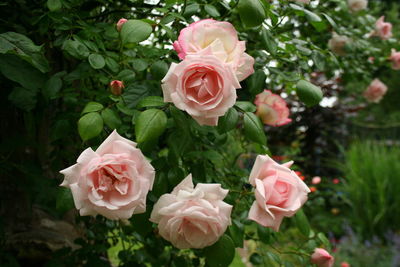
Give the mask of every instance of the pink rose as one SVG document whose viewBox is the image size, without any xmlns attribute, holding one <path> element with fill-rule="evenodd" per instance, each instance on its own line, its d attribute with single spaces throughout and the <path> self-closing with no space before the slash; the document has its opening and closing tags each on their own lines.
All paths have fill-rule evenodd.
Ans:
<svg viewBox="0 0 400 267">
<path fill-rule="evenodd" d="M 155 174 L 155 172 L 153 168 L 143 155 L 140 150 L 136 148 L 136 143 L 122 137 L 114 130 L 95 152 L 90 148 L 86 149 L 79 157 L 76 164 L 59 172 L 66 176 L 61 185 L 71 189 L 75 205 L 82 216 L 100 214 L 110 219 L 128 219 L 134 214 L 145 212 L 146 206 L 146 198 L 148 191 L 152 188 Z"/>
<path fill-rule="evenodd" d="M 320 248 L 316 248 L 311 256 L 311 263 L 313 263 L 317 265 L 319 267 L 332 267 L 334 263 L 334 257 L 329 254 L 325 249 Z"/>
<path fill-rule="evenodd" d="M 281 165 L 272 160 L 268 155 L 259 155 L 257 158 L 250 174 L 249 181 L 255 188 L 255 194 L 256 200 L 253 204 L 249 212 L 249 219 L 255 221 L 261 225 L 278 231 L 283 218 L 293 216 L 301 207 L 307 199 L 307 195 L 310 191 L 304 182 L 300 179 L 296 173 L 289 169 L 293 162 L 292 161 Z"/>
<path fill-rule="evenodd" d="M 321 177 L 317 176 L 316 176 L 312 178 L 312 184 L 319 184 L 321 181 L 322 180 Z"/>
<path fill-rule="evenodd" d="M 211 48 L 212 53 L 222 61 L 231 64 L 238 80 L 242 81 L 254 72 L 253 66 L 254 64 L 254 59 L 245 52 L 245 42 L 238 40 L 237 33 L 233 25 L 228 22 L 220 21 L 216 21 L 212 19 L 204 19 L 191 24 L 187 27 L 181 30 L 178 40 L 174 42 L 173 46 L 177 53 L 180 59 L 185 59 L 187 55 L 195 54 L 206 48 Z"/>
<path fill-rule="evenodd" d="M 391 52 L 391 56 L 389 58 L 390 61 L 392 61 L 392 69 L 396 70 L 400 70 L 400 52 L 398 52 L 394 49 L 392 49 Z"/>
<path fill-rule="evenodd" d="M 375 31 L 372 32 L 370 36 L 377 36 L 381 38 L 382 40 L 386 40 L 390 38 L 392 35 L 392 24 L 387 22 L 384 22 L 384 16 L 382 16 L 376 21 L 375 26 Z"/>
<path fill-rule="evenodd" d="M 172 63 L 168 72 L 162 81 L 162 88 L 165 102 L 173 102 L 179 109 L 184 110 L 188 113 L 200 124 L 214 126 L 218 124 L 218 118 L 224 115 L 227 110 L 234 105 L 237 97 L 236 93 L 236 89 L 241 87 L 237 79 L 231 66 L 222 62 L 215 56 L 209 53 L 210 49 L 207 49 L 196 55 L 188 55 L 183 61 L 178 64 Z"/>
<path fill-rule="evenodd" d="M 333 32 L 332 37 L 328 42 L 328 48 L 333 52 L 338 55 L 343 56 L 347 53 L 346 52 L 345 48 L 346 44 L 350 42 L 350 40 L 347 36 L 339 35 L 335 32 Z"/>
<path fill-rule="evenodd" d="M 351 265 L 350 264 L 346 262 L 342 262 L 341 265 L 341 267 L 351 267 Z"/>
<path fill-rule="evenodd" d="M 289 110 L 286 103 L 284 99 L 283 99 L 278 95 L 273 93 L 269 90 L 264 90 L 263 92 L 257 95 L 254 102 L 257 106 L 256 115 L 260 117 L 263 123 L 273 126 L 281 126 L 290 123 L 292 120 L 288 118 L 289 114 Z"/>
<path fill-rule="evenodd" d="M 119 33 L 122 29 L 123 24 L 127 22 L 128 20 L 124 18 L 121 18 L 117 23 L 116 28 L 117 26 L 117 31 L 119 31 Z"/>
<path fill-rule="evenodd" d="M 182 182 L 175 187 L 171 193 L 162 195 L 154 206 L 151 214 L 150 221 L 158 224 L 159 234 L 165 239 L 169 241 L 176 247 L 180 249 L 189 248 L 202 248 L 214 244 L 223 234 L 231 223 L 230 217 L 232 206 L 223 201 L 229 190 L 222 189 L 220 184 L 205 184 L 199 183 L 194 187 L 190 173 Z"/>
<path fill-rule="evenodd" d="M 367 8 L 368 2 L 367 0 L 348 0 L 348 5 L 349 9 L 353 12 L 357 12 Z"/>
<path fill-rule="evenodd" d="M 111 93 L 118 96 L 122 94 L 122 91 L 124 87 L 125 87 L 123 82 L 118 80 L 114 80 L 110 82 Z"/>
<path fill-rule="evenodd" d="M 364 92 L 363 95 L 369 102 L 379 103 L 387 91 L 387 86 L 378 79 L 374 79 Z"/>
</svg>

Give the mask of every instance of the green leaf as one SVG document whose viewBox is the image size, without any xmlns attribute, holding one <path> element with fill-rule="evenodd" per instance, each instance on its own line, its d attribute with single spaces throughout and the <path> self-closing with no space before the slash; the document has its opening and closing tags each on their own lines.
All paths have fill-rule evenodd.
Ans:
<svg viewBox="0 0 400 267">
<path fill-rule="evenodd" d="M 90 54 L 90 56 L 88 58 L 89 62 L 92 67 L 92 68 L 97 69 L 102 69 L 105 65 L 106 63 L 102 55 L 96 54 Z"/>
<path fill-rule="evenodd" d="M 167 121 L 167 117 L 165 113 L 161 110 L 155 109 L 148 109 L 139 115 L 136 121 L 135 129 L 136 139 L 138 143 L 141 143 L 149 140 L 153 140 L 159 137 L 163 133 L 166 128 Z"/>
<path fill-rule="evenodd" d="M 262 92 L 265 87 L 266 76 L 263 70 L 256 70 L 254 74 L 250 76 L 247 80 L 248 87 L 247 87 L 251 94 L 254 96 Z"/>
<path fill-rule="evenodd" d="M 227 132 L 235 128 L 237 124 L 239 117 L 239 115 L 235 108 L 230 108 L 225 114 L 224 116 L 219 118 L 218 123 L 218 128 L 220 131 L 221 132 Z"/>
<path fill-rule="evenodd" d="M 82 115 L 87 113 L 99 111 L 103 109 L 104 107 L 101 103 L 95 102 L 89 102 L 89 104 L 88 102 L 84 108 L 81 113 Z"/>
<path fill-rule="evenodd" d="M 243 248 L 244 234 L 244 225 L 237 220 L 233 219 L 232 221 L 232 225 L 229 226 L 228 231 L 231 238 L 234 243 L 235 247 L 238 247 Z"/>
<path fill-rule="evenodd" d="M 274 37 L 272 35 L 267 29 L 263 27 L 261 33 L 261 38 L 262 42 L 265 47 L 267 51 L 273 55 L 275 55 L 277 50 L 278 46 L 276 42 Z"/>
<path fill-rule="evenodd" d="M 323 94 L 320 87 L 316 86 L 313 84 L 309 82 L 304 80 L 300 80 L 296 85 L 297 89 L 297 94 L 300 100 L 304 103 L 309 107 L 316 105 L 322 100 L 323 96 Z"/>
<path fill-rule="evenodd" d="M 237 101 L 235 104 L 235 106 L 239 108 L 241 110 L 247 112 L 254 112 L 256 111 L 256 107 L 253 103 L 246 101 Z"/>
<path fill-rule="evenodd" d="M 266 141 L 266 137 L 263 129 L 263 125 L 259 119 L 256 115 L 250 112 L 245 112 L 244 115 L 244 129 L 246 138 L 247 138 L 251 141 L 252 141 L 265 145 Z"/>
<path fill-rule="evenodd" d="M 113 72 L 114 72 L 114 73 L 119 71 L 119 65 L 113 58 L 107 57 L 106 56 L 105 62 L 106 66 Z"/>
<path fill-rule="evenodd" d="M 228 235 L 224 234 L 216 243 L 208 247 L 204 248 L 204 253 L 206 260 L 207 265 L 211 267 L 225 267 L 229 266 L 233 259 L 235 254 L 235 248 L 234 244 L 232 240 Z"/>
<path fill-rule="evenodd" d="M 122 123 L 121 119 L 115 111 L 109 108 L 105 108 L 107 109 L 102 110 L 101 115 L 105 124 L 111 129 L 117 129 Z"/>
<path fill-rule="evenodd" d="M 308 237 L 311 229 L 307 218 L 304 213 L 302 209 L 300 209 L 296 214 L 294 218 L 296 223 L 296 225 L 299 229 L 301 233 L 307 237 Z"/>
<path fill-rule="evenodd" d="M 79 59 L 84 59 L 88 57 L 90 53 L 87 47 L 82 43 L 76 40 L 68 40 L 64 41 L 62 48 L 64 50 L 73 57 Z"/>
<path fill-rule="evenodd" d="M 296 45 L 296 47 L 300 53 L 306 56 L 308 56 L 312 54 L 312 51 L 309 49 L 305 47 L 300 45 Z"/>
<path fill-rule="evenodd" d="M 117 79 L 120 80 L 124 81 L 125 84 L 127 84 L 135 80 L 136 75 L 134 71 L 126 69 L 124 70 L 123 70 L 117 75 Z"/>
<path fill-rule="evenodd" d="M 29 62 L 33 66 L 43 73 L 48 72 L 50 68 L 47 60 L 44 55 L 42 50 L 42 46 L 37 46 L 27 37 L 21 34 L 13 32 L 8 32 L 0 34 L 0 54 L 15 54 L 23 60 Z"/>
<path fill-rule="evenodd" d="M 324 233 L 320 232 L 317 235 L 317 237 L 322 243 L 325 247 L 330 248 L 331 246 L 331 245 L 328 239 L 325 235 Z"/>
<path fill-rule="evenodd" d="M 128 20 L 127 22 L 123 24 L 121 31 L 121 36 L 122 44 L 125 45 L 131 43 L 138 43 L 147 39 L 150 35 L 152 31 L 152 27 L 147 23 L 140 20 Z"/>
<path fill-rule="evenodd" d="M 7 78 L 13 81 L 18 83 L 25 88 L 37 91 L 38 89 L 42 87 L 45 82 L 45 76 L 39 71 L 27 62 L 22 60 L 18 56 L 9 54 L 0 54 L 0 72 Z"/>
<path fill-rule="evenodd" d="M 314 50 L 311 57 L 317 69 L 321 71 L 325 70 L 325 64 L 326 64 L 324 55 L 320 52 L 316 50 Z"/>
<path fill-rule="evenodd" d="M 36 106 L 37 98 L 36 94 L 36 90 L 20 87 L 15 87 L 9 95 L 8 98 L 14 105 L 21 109 L 29 112 L 30 111 Z"/>
<path fill-rule="evenodd" d="M 56 207 L 57 211 L 63 214 L 64 213 L 74 208 L 74 203 L 72 194 L 70 189 L 68 189 L 63 187 L 59 187 L 57 190 L 56 203 Z"/>
<path fill-rule="evenodd" d="M 207 14 L 208 14 L 212 17 L 219 17 L 220 15 L 220 14 L 216 7 L 210 4 L 206 4 L 204 7 L 205 10 Z"/>
<path fill-rule="evenodd" d="M 264 227 L 260 225 L 257 225 L 257 230 L 258 236 L 261 242 L 263 242 L 265 244 L 269 244 L 271 239 L 271 232 L 269 228 Z"/>
<path fill-rule="evenodd" d="M 264 20 L 266 17 L 265 11 L 262 4 L 261 4 L 259 0 L 239 0 L 238 6 L 238 10 L 240 18 L 245 27 L 248 28 L 255 27 L 261 25 Z"/>
<path fill-rule="evenodd" d="M 141 99 L 149 95 L 149 90 L 147 86 L 142 84 L 137 84 L 133 83 L 126 88 L 124 92 L 123 97 L 128 108 L 132 108 L 136 107 L 136 106 Z"/>
<path fill-rule="evenodd" d="M 45 84 L 42 90 L 42 93 L 45 98 L 49 100 L 51 99 L 55 99 L 59 91 L 61 90 L 62 86 L 62 82 L 61 78 L 55 75 L 53 75 Z"/>
<path fill-rule="evenodd" d="M 163 106 L 166 104 L 163 99 L 162 97 L 158 96 L 149 96 L 144 98 L 137 104 L 136 108 L 141 109 L 139 108 L 150 107 L 156 107 Z"/>
<path fill-rule="evenodd" d="M 200 11 L 200 7 L 199 4 L 195 3 L 191 4 L 187 6 L 186 7 L 185 12 L 184 10 L 183 16 L 188 17 L 189 17 L 199 12 Z"/>
<path fill-rule="evenodd" d="M 326 23 L 316 14 L 306 9 L 304 9 L 304 11 L 308 20 L 317 31 L 320 32 L 326 29 L 327 27 Z"/>
<path fill-rule="evenodd" d="M 78 130 L 79 134 L 83 141 L 86 141 L 97 136 L 102 132 L 103 128 L 103 120 L 100 114 L 96 112 L 92 112 L 86 114 L 79 119 L 78 124 Z"/>
<path fill-rule="evenodd" d="M 147 66 L 148 68 L 148 64 L 145 60 L 141 59 L 134 59 L 133 61 L 132 59 L 132 64 L 134 69 L 139 72 L 142 71 L 146 70 Z"/>
<path fill-rule="evenodd" d="M 155 79 L 160 80 L 162 80 L 165 76 L 168 71 L 169 66 L 168 65 L 166 62 L 162 61 L 156 61 L 151 67 L 150 69 L 151 73 Z"/>
<path fill-rule="evenodd" d="M 47 7 L 48 7 L 50 11 L 56 11 L 60 9 L 61 9 L 62 5 L 61 1 L 59 0 L 48 0 L 47 3 Z"/>
</svg>

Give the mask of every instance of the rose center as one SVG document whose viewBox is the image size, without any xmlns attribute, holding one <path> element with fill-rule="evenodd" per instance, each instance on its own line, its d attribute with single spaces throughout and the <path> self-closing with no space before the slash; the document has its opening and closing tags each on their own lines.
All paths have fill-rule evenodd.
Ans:
<svg viewBox="0 0 400 267">
<path fill-rule="evenodd" d="M 185 84 L 186 94 L 189 99 L 199 104 L 205 104 L 212 100 L 219 92 L 221 87 L 221 83 L 217 73 L 210 67 L 208 68 L 201 68 L 197 69 L 186 79 Z"/>
</svg>

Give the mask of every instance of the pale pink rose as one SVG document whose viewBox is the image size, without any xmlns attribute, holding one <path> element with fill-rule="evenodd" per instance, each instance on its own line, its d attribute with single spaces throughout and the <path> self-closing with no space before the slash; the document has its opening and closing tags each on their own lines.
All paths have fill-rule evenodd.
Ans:
<svg viewBox="0 0 400 267">
<path fill-rule="evenodd" d="M 151 214 L 150 221 L 158 224 L 159 234 L 165 239 L 169 241 L 176 247 L 180 249 L 191 248 L 202 248 L 214 244 L 223 234 L 231 223 L 230 215 L 231 215 L 232 206 L 223 201 L 229 190 L 222 189 L 220 184 L 207 184 L 199 183 L 194 187 L 190 173 L 181 183 L 176 186 L 170 194 L 165 194 L 161 196 L 154 206 Z"/>
<path fill-rule="evenodd" d="M 321 177 L 317 176 L 316 176 L 312 178 L 312 184 L 318 184 L 322 181 Z"/>
<path fill-rule="evenodd" d="M 382 40 L 386 40 L 392 37 L 392 24 L 387 22 L 384 22 L 384 16 L 382 16 L 376 21 L 375 26 L 375 30 L 369 35 L 372 36 L 377 36 L 381 38 Z"/>
<path fill-rule="evenodd" d="M 216 21 L 212 19 L 205 19 L 193 23 L 181 30 L 178 40 L 174 42 L 173 46 L 177 53 L 180 59 L 185 59 L 187 55 L 195 54 L 206 48 L 211 48 L 212 53 L 222 61 L 231 64 L 234 71 L 239 81 L 242 81 L 254 72 L 253 66 L 254 64 L 254 59 L 245 52 L 245 41 L 239 41 L 236 30 L 231 23 L 223 21 Z"/>
<path fill-rule="evenodd" d="M 392 63 L 392 69 L 396 70 L 400 70 L 400 52 L 399 52 L 394 49 L 392 49 L 391 52 L 391 57 L 390 55 L 389 59 Z"/>
<path fill-rule="evenodd" d="M 123 88 L 125 87 L 123 82 L 118 80 L 114 80 L 110 82 L 110 85 L 111 93 L 118 96 L 119 95 L 123 94 L 122 93 Z"/>
<path fill-rule="evenodd" d="M 334 257 L 329 254 L 325 249 L 320 248 L 316 248 L 311 256 L 311 263 L 313 263 L 317 265 L 319 267 L 332 267 L 334 263 Z"/>
<path fill-rule="evenodd" d="M 350 42 L 350 40 L 347 36 L 341 35 L 339 35 L 335 32 L 333 32 L 332 37 L 328 42 L 328 48 L 333 52 L 338 55 L 344 56 L 346 53 L 346 52 L 345 48 L 346 44 Z"/>
<path fill-rule="evenodd" d="M 285 101 L 285 100 L 278 95 L 273 93 L 269 90 L 264 90 L 263 92 L 257 95 L 254 102 L 257 108 L 256 115 L 260 117 L 263 123 L 273 126 L 281 126 L 290 123 L 292 120 L 288 118 L 289 114 L 289 110 Z"/>
<path fill-rule="evenodd" d="M 350 264 L 346 262 L 342 262 L 341 265 L 341 267 L 351 267 L 351 265 Z"/>
<path fill-rule="evenodd" d="M 375 58 L 371 56 L 369 57 L 368 58 L 368 63 L 369 61 L 372 65 L 374 63 L 375 59 Z"/>
<path fill-rule="evenodd" d="M 144 156 L 139 149 L 136 148 L 136 143 L 122 137 L 114 130 L 95 152 L 90 148 L 86 149 L 79 157 L 76 164 L 59 172 L 65 176 L 61 185 L 71 189 L 75 205 L 82 216 L 100 214 L 110 219 L 128 219 L 134 214 L 146 212 L 146 198 L 148 191 L 152 189 L 155 173 L 154 169 Z"/>
<path fill-rule="evenodd" d="M 292 161 L 281 165 L 277 163 L 267 155 L 259 155 L 256 159 L 255 163 L 250 174 L 249 181 L 255 188 L 255 193 L 256 201 L 253 203 L 249 212 L 249 219 L 254 221 L 263 226 L 272 228 L 277 232 L 284 217 L 291 217 L 296 213 L 307 200 L 307 194 L 311 191 L 302 180 L 298 176 L 295 172 L 289 169 L 293 162 Z"/>
<path fill-rule="evenodd" d="M 126 23 L 128 20 L 124 18 L 121 18 L 117 23 L 117 24 L 116 26 L 118 31 L 120 32 L 124 23 Z"/>
<path fill-rule="evenodd" d="M 379 103 L 387 91 L 387 86 L 378 79 L 374 79 L 364 92 L 363 95 L 369 102 Z"/>
<path fill-rule="evenodd" d="M 201 125 L 207 125 L 214 126 L 218 124 L 218 118 L 224 115 L 227 110 L 235 104 L 237 96 L 236 89 L 241 87 L 237 79 L 231 66 L 224 63 L 218 59 L 215 55 L 211 54 L 209 48 L 195 55 L 188 55 L 183 61 L 178 64 L 172 63 L 167 74 L 162 81 L 162 88 L 165 102 L 173 102 L 179 109 L 184 110 L 188 113 Z"/>
<path fill-rule="evenodd" d="M 348 5 L 349 9 L 353 12 L 357 12 L 367 8 L 368 2 L 367 0 L 348 0 Z"/>
</svg>

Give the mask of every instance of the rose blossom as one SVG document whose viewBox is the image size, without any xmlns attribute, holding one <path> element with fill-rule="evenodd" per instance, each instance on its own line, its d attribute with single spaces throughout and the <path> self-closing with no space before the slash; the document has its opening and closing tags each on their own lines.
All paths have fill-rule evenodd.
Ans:
<svg viewBox="0 0 400 267">
<path fill-rule="evenodd" d="M 231 64 L 238 80 L 242 81 L 254 72 L 253 66 L 254 64 L 254 60 L 251 56 L 244 52 L 246 48 L 244 41 L 239 41 L 236 30 L 230 22 L 220 21 L 216 21 L 212 19 L 205 19 L 193 23 L 181 30 L 178 40 L 173 43 L 173 46 L 177 53 L 180 59 L 185 59 L 187 55 L 195 54 L 206 48 L 211 48 L 212 53 L 222 61 Z"/>
<path fill-rule="evenodd" d="M 211 53 L 209 48 L 196 55 L 188 55 L 183 61 L 178 64 L 172 63 L 168 72 L 161 82 L 165 102 L 173 102 L 179 109 L 184 110 L 188 113 L 200 124 L 214 126 L 218 124 L 218 118 L 224 115 L 227 110 L 234 105 L 237 97 L 236 93 L 236 89 L 241 87 L 235 75 L 231 66 L 224 63 Z"/>
<path fill-rule="evenodd" d="M 152 188 L 155 174 L 155 172 L 153 168 L 143 155 L 140 150 L 136 148 L 136 143 L 122 137 L 114 130 L 95 152 L 91 148 L 87 148 L 79 157 L 76 164 L 59 172 L 65 176 L 61 185 L 71 189 L 75 205 L 82 216 L 100 214 L 110 219 L 128 219 L 134 214 L 145 212 L 146 206 L 146 198 L 148 191 Z"/>
<path fill-rule="evenodd" d="M 333 32 L 332 37 L 328 42 L 328 48 L 333 52 L 338 55 L 344 56 L 346 54 L 345 47 L 346 44 L 349 43 L 350 39 L 346 36 L 342 35 L 339 35 L 335 32 Z"/>
<path fill-rule="evenodd" d="M 122 29 L 123 24 L 127 22 L 128 20 L 124 18 L 122 18 L 117 22 L 116 26 L 118 31 L 120 32 Z"/>
<path fill-rule="evenodd" d="M 307 199 L 307 195 L 310 191 L 304 182 L 297 176 L 295 172 L 289 169 L 293 161 L 281 165 L 272 160 L 268 155 L 258 155 L 250 174 L 249 181 L 255 188 L 255 194 L 256 200 L 253 204 L 249 212 L 249 219 L 255 221 L 261 225 L 278 231 L 283 218 L 293 216 L 301 207 Z"/>
<path fill-rule="evenodd" d="M 373 102 L 376 103 L 380 102 L 384 95 L 386 94 L 387 90 L 387 86 L 378 79 L 374 79 L 364 92 L 363 95 L 369 102 Z"/>
<path fill-rule="evenodd" d="M 334 257 L 329 254 L 325 249 L 320 248 L 316 248 L 311 256 L 311 263 L 313 263 L 317 265 L 319 267 L 332 267 L 334 263 Z"/>
<path fill-rule="evenodd" d="M 289 110 L 285 101 L 285 100 L 278 95 L 273 93 L 269 90 L 264 90 L 263 92 L 257 95 L 254 102 L 257 107 L 256 115 L 260 117 L 263 123 L 273 126 L 281 126 L 290 123 L 292 120 L 288 118 L 289 114 Z"/>
<path fill-rule="evenodd" d="M 321 177 L 317 176 L 316 176 L 312 178 L 312 184 L 319 184 L 321 181 L 322 180 Z"/>
<path fill-rule="evenodd" d="M 111 93 L 118 96 L 119 94 L 120 96 L 124 87 L 125 87 L 123 82 L 118 80 L 114 80 L 110 82 Z"/>
<path fill-rule="evenodd" d="M 396 70 L 400 70 L 400 52 L 398 52 L 394 49 L 391 50 L 391 55 L 388 59 L 392 61 L 392 69 Z"/>
<path fill-rule="evenodd" d="M 342 262 L 341 265 L 341 267 L 351 267 L 351 265 L 350 264 L 346 262 Z"/>
<path fill-rule="evenodd" d="M 386 40 L 390 38 L 392 35 L 392 24 L 387 22 L 384 22 L 384 16 L 382 16 L 376 21 L 375 26 L 375 30 L 369 35 L 372 36 L 377 36 L 381 38 L 382 40 Z"/>
<path fill-rule="evenodd" d="M 350 10 L 354 12 L 358 12 L 359 11 L 367 8 L 368 2 L 367 0 L 348 0 L 348 5 Z"/>
<path fill-rule="evenodd" d="M 223 201 L 229 190 L 222 189 L 220 184 L 207 184 L 199 183 L 194 187 L 190 173 L 181 183 L 176 186 L 170 194 L 165 194 L 161 196 L 154 206 L 151 214 L 150 221 L 158 224 L 159 234 L 165 239 L 169 241 L 176 247 L 180 249 L 189 248 L 202 248 L 213 244 L 221 237 L 231 223 L 230 215 L 231 215 L 232 206 Z"/>
</svg>

